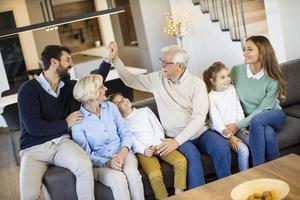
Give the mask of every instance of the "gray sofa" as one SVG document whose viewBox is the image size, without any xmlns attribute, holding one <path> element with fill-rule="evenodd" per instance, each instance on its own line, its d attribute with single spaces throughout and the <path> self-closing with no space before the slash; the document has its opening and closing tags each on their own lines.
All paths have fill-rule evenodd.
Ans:
<svg viewBox="0 0 300 200">
<path fill-rule="evenodd" d="M 296 153 L 300 155 L 300 81 L 298 80 L 300 76 L 300 59 L 281 64 L 287 83 L 287 100 L 281 104 L 285 113 L 287 114 L 287 120 L 283 129 L 278 132 L 277 139 L 281 155 L 285 155 L 291 153 Z M 58 167 L 50 167 L 47 171 L 43 179 L 43 182 L 52 200 L 62 200 L 64 199 L 73 200 L 77 199 L 75 188 L 75 177 L 69 170 Z M 173 172 L 171 166 L 161 161 L 164 180 L 167 188 L 172 195 L 173 191 Z M 113 199 L 112 193 L 110 189 L 99 182 L 95 182 L 95 198 L 104 200 Z M 202 161 L 206 178 L 208 182 L 216 179 L 215 178 L 214 168 L 211 159 L 206 155 L 202 155 Z M 148 179 L 142 170 L 140 170 L 143 180 L 145 195 L 146 199 L 155 199 Z M 155 102 L 153 98 L 134 103 L 136 107 L 142 107 L 147 106 L 151 108 L 157 116 L 157 110 Z M 232 153 L 232 171 L 236 172 L 237 161 L 235 153 Z"/>
</svg>

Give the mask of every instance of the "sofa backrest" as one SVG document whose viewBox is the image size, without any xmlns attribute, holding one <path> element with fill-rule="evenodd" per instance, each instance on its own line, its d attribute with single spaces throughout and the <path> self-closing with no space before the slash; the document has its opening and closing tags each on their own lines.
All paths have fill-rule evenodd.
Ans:
<svg viewBox="0 0 300 200">
<path fill-rule="evenodd" d="M 151 97 L 149 98 L 135 102 L 133 104 L 134 107 L 138 108 L 145 107 L 149 107 L 157 117 L 159 120 L 159 116 L 156 103 L 154 97 Z"/>
<path fill-rule="evenodd" d="M 287 83 L 287 97 L 286 101 L 282 102 L 281 105 L 283 108 L 292 105 L 299 104 L 300 102 L 300 59 L 296 59 L 296 60 L 289 61 L 281 64 L 280 65 L 285 76 L 285 79 Z"/>
</svg>

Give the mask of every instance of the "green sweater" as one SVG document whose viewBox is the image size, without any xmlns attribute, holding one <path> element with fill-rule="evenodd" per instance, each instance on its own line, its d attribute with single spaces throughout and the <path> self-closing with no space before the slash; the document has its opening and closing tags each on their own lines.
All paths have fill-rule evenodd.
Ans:
<svg viewBox="0 0 300 200">
<path fill-rule="evenodd" d="M 238 122 L 237 125 L 239 129 L 248 127 L 250 122 L 253 116 L 265 110 L 276 109 L 281 109 L 279 104 L 279 100 L 277 99 L 279 91 L 278 81 L 270 78 L 266 73 L 258 80 L 251 78 L 247 77 L 247 64 L 242 64 L 233 67 L 231 71 L 231 77 L 234 84 L 238 93 L 246 118 Z"/>
</svg>

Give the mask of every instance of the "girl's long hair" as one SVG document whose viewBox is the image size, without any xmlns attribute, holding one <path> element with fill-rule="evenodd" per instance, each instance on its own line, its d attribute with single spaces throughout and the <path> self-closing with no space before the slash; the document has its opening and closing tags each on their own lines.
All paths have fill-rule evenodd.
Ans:
<svg viewBox="0 0 300 200">
<path fill-rule="evenodd" d="M 203 73 L 203 79 L 205 83 L 207 88 L 207 92 L 209 93 L 214 87 L 214 86 L 211 80 L 215 81 L 216 80 L 216 76 L 218 72 L 219 72 L 223 69 L 227 69 L 225 65 L 221 62 L 216 62 L 209 66 Z"/>
<path fill-rule="evenodd" d="M 286 83 L 284 77 L 284 75 L 279 65 L 276 57 L 275 52 L 270 42 L 266 37 L 262 36 L 251 36 L 245 41 L 252 41 L 257 47 L 259 51 L 259 59 L 261 63 L 262 67 L 269 77 L 273 79 L 274 80 L 278 80 L 279 84 L 279 93 L 278 97 L 280 101 L 285 101 L 286 97 Z"/>
</svg>

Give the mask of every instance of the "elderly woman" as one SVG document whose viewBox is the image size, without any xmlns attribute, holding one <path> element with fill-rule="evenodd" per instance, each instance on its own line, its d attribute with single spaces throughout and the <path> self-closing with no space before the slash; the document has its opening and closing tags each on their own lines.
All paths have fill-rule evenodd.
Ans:
<svg viewBox="0 0 300 200">
<path fill-rule="evenodd" d="M 94 166 L 93 171 L 95 180 L 99 181 L 105 185 L 111 188 L 115 200 L 123 199 L 128 199 L 139 200 L 144 199 L 143 185 L 141 180 L 141 176 L 137 168 L 138 164 L 135 156 L 130 150 L 133 144 L 130 131 L 128 129 L 118 109 L 113 103 L 107 102 L 105 94 L 106 88 L 103 84 L 103 78 L 99 75 L 88 75 L 88 76 L 81 78 L 76 84 L 73 91 L 74 98 L 82 103 L 80 110 L 83 115 L 82 121 L 72 127 L 72 134 L 74 141 L 82 147 L 90 158 Z"/>
</svg>

